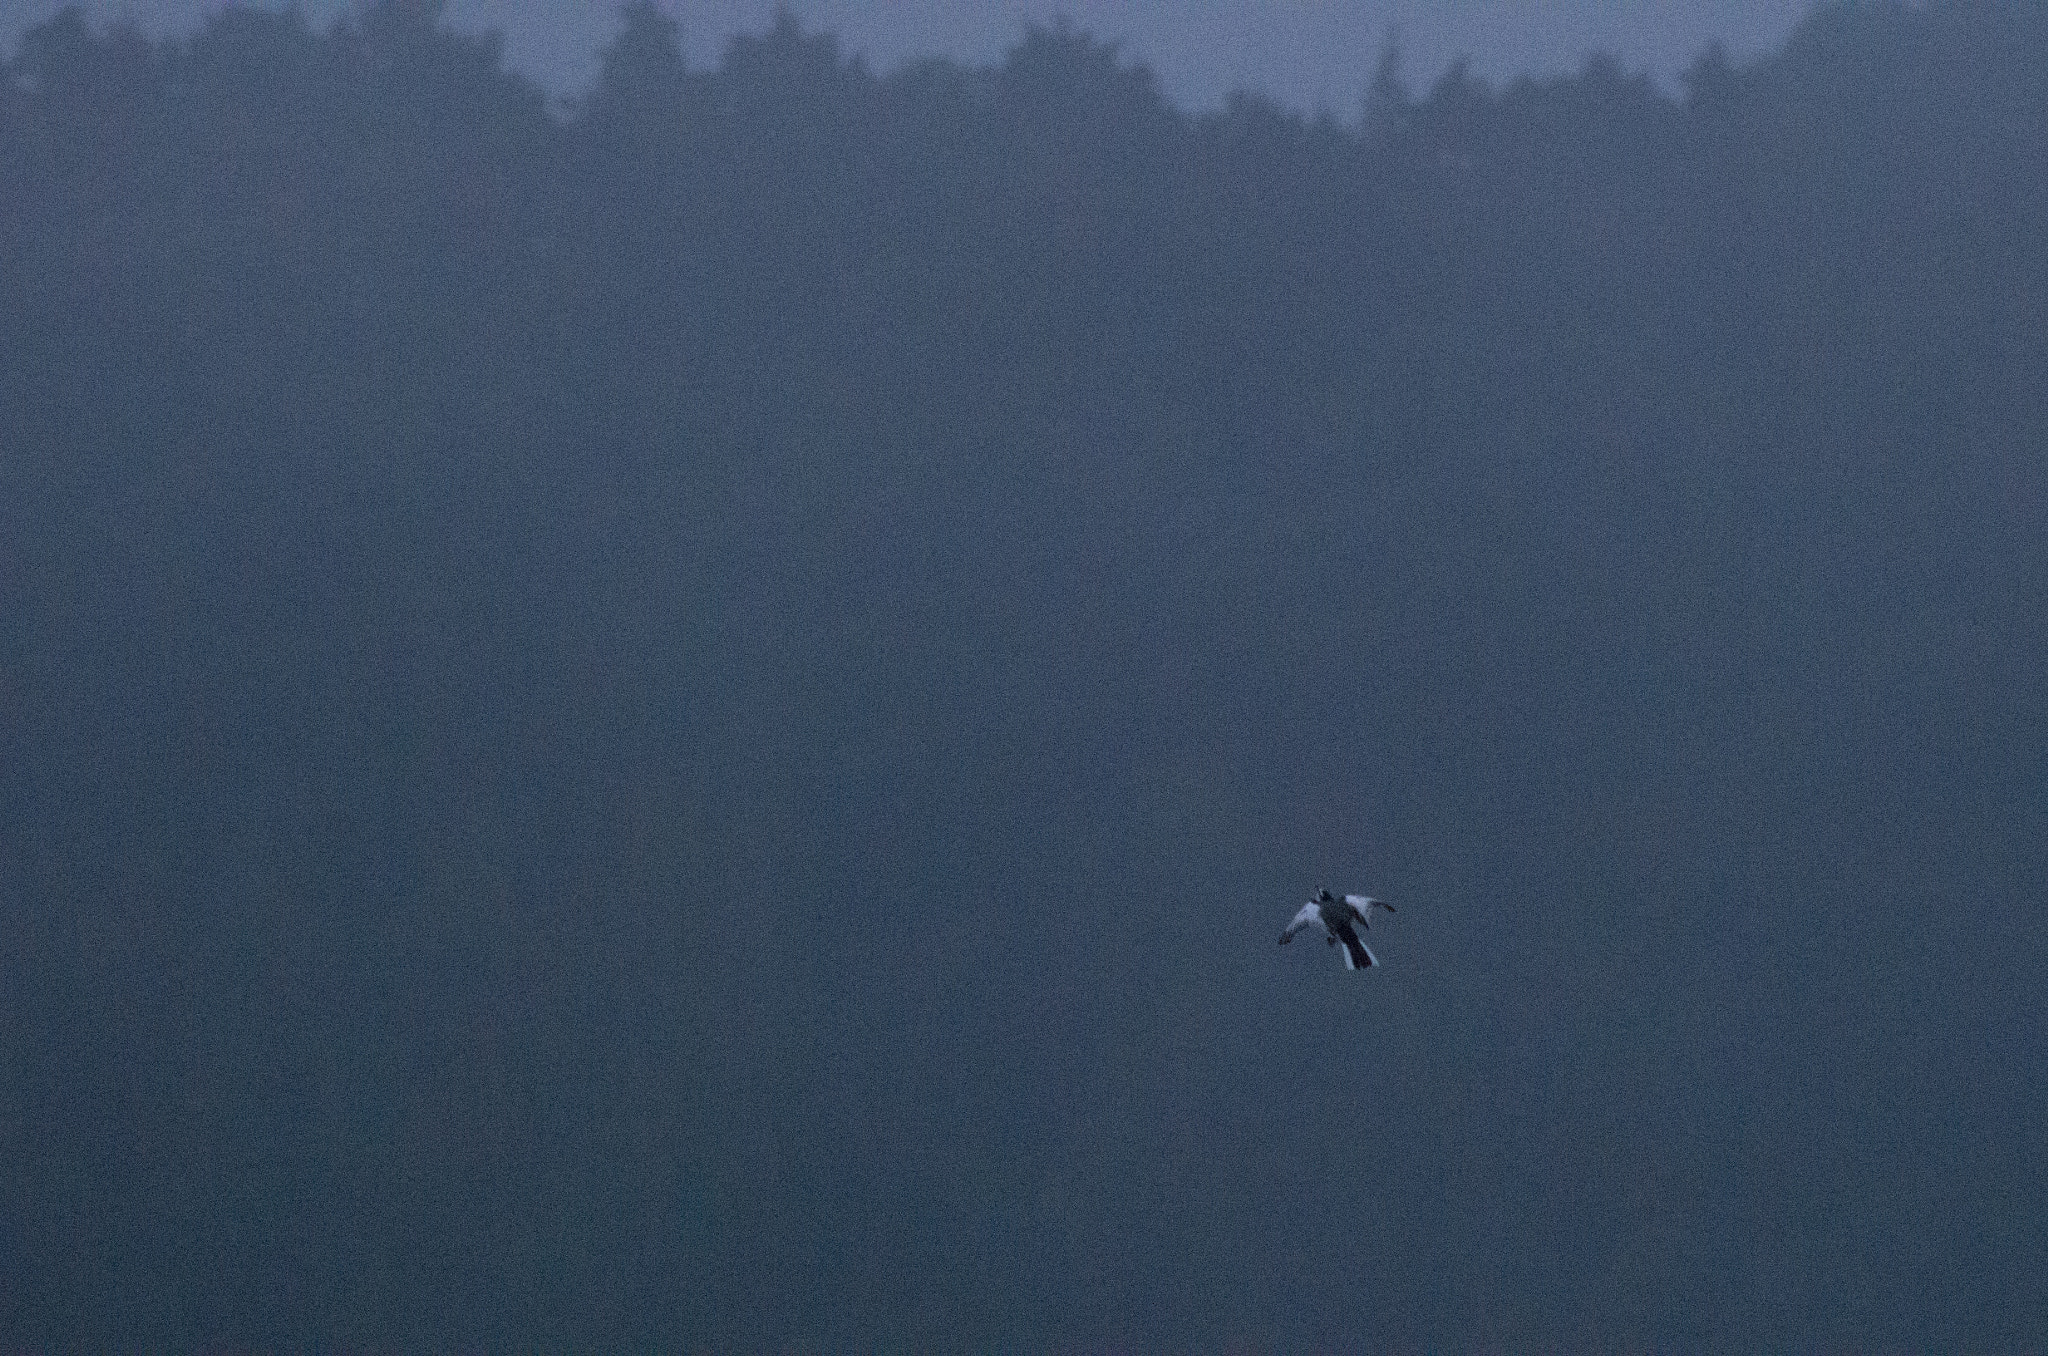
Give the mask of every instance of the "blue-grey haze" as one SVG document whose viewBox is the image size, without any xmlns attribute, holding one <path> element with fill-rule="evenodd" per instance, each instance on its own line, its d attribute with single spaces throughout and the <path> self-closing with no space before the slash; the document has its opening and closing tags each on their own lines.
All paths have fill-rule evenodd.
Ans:
<svg viewBox="0 0 2048 1356">
<path fill-rule="evenodd" d="M 1701 63 L 1678 98 L 1608 62 L 1512 87 L 1383 83 L 1357 122 L 1322 123 L 1250 97 L 1196 117 L 1085 32 L 1036 29 L 986 60 L 877 71 L 791 23 L 685 61 L 658 11 L 635 9 L 588 100 L 565 110 L 411 0 L 386 0 L 337 30 L 242 13 L 163 47 L 67 21 L 36 29 L 0 77 L 0 1349 L 1975 1349 L 2048 1346 L 2048 454 L 2048 13 L 2007 2 L 1831 6 L 1755 59 Z M 1275 935 L 1318 884 L 1391 898 L 1369 973 Z"/>
<path fill-rule="evenodd" d="M 1611 52 L 1627 66 L 1669 81 L 1716 41 L 1738 56 L 1752 56 L 1781 41 L 1807 7 L 1803 0 L 1710 0 L 1684 5 L 1648 0 L 1563 3 L 1547 0 L 1359 0 L 1349 3 L 1276 5 L 1235 0 L 1136 3 L 1132 0 L 1013 0 L 1003 3 L 938 0 L 877 4 L 862 0 L 793 0 L 784 6 L 810 26 L 831 31 L 882 70 L 934 55 L 974 62 L 995 61 L 1031 22 L 1050 23 L 1063 14 L 1079 26 L 1121 44 L 1124 55 L 1154 67 L 1168 96 L 1187 107 L 1214 107 L 1234 88 L 1257 90 L 1296 107 L 1322 107 L 1350 119 L 1386 40 L 1397 33 L 1414 77 L 1426 84 L 1460 57 L 1469 57 L 1475 72 L 1492 80 L 1572 71 L 1592 52 Z M 584 0 L 451 0 L 447 19 L 462 28 L 503 32 L 509 64 L 564 94 L 584 88 L 595 75 L 596 53 L 617 31 L 616 6 Z M 730 34 L 765 29 L 778 0 L 667 0 L 696 62 L 714 64 Z M 125 17 L 154 32 L 184 32 L 221 7 L 221 0 L 83 0 L 83 9 L 100 17 Z M 66 0 L 0 0 L 0 48 L 10 48 L 24 29 L 57 13 Z M 346 10 L 345 0 L 300 0 L 304 13 L 321 24 Z"/>
</svg>

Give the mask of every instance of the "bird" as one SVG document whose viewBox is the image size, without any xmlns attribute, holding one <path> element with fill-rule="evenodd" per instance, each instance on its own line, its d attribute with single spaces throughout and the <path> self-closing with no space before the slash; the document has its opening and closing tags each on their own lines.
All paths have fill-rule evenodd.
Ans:
<svg viewBox="0 0 2048 1356">
<path fill-rule="evenodd" d="M 1362 895 L 1346 895 L 1341 900 L 1323 887 L 1295 916 L 1280 936 L 1279 943 L 1285 946 L 1299 932 L 1312 924 L 1320 924 L 1325 932 L 1327 945 L 1343 944 L 1347 969 L 1357 970 L 1371 967 L 1378 962 L 1358 934 L 1359 930 L 1368 928 L 1370 914 L 1375 909 L 1398 912 L 1393 906 L 1383 901 Z"/>
</svg>

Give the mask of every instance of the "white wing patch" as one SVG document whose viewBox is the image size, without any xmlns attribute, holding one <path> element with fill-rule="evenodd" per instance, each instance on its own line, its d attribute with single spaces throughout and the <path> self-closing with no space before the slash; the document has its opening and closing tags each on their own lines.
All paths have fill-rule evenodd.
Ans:
<svg viewBox="0 0 2048 1356">
<path fill-rule="evenodd" d="M 1284 936 L 1290 938 L 1309 925 L 1320 921 L 1318 906 L 1312 902 L 1305 905 L 1293 918 L 1286 929 Z"/>
</svg>

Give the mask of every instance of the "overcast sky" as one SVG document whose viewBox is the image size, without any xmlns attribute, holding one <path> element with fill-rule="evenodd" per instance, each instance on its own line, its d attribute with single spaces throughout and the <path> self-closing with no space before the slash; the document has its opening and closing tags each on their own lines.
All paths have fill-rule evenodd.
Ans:
<svg viewBox="0 0 2048 1356">
<path fill-rule="evenodd" d="M 1752 55 L 1779 43 L 1809 6 L 1808 0 L 1330 0 L 1326 3 L 1276 3 L 1261 0 L 787 0 L 808 26 L 829 29 L 884 71 L 914 57 L 941 54 L 975 62 L 995 60 L 1030 21 L 1047 21 L 1060 12 L 1155 68 L 1169 96 L 1184 106 L 1214 106 L 1230 88 L 1252 87 L 1300 107 L 1324 106 L 1344 117 L 1353 109 L 1389 27 L 1399 31 L 1411 82 L 1423 87 L 1461 54 L 1488 78 L 1570 71 L 1594 50 L 1616 53 L 1629 68 L 1648 70 L 1667 82 L 1714 39 L 1739 56 Z M 617 6 L 598 0 L 450 0 L 449 15 L 460 26 L 503 30 L 510 62 L 561 92 L 571 92 L 591 75 L 594 55 L 615 29 Z M 666 0 L 665 7 L 681 21 L 693 61 L 712 64 L 731 32 L 763 28 L 776 0 Z M 129 16 L 153 31 L 182 27 L 220 6 L 220 0 L 89 0 L 89 12 Z M 60 9 L 64 0 L 0 0 L 0 39 L 11 53 L 21 31 Z M 323 25 L 346 0 L 304 0 L 302 7 Z"/>
</svg>

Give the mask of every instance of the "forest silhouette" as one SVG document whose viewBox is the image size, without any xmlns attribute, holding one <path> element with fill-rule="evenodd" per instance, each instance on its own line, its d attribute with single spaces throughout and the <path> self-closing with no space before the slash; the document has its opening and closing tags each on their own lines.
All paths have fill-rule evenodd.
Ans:
<svg viewBox="0 0 2048 1356">
<path fill-rule="evenodd" d="M 1251 93 L 1191 114 L 1094 35 L 1035 26 L 993 67 L 932 60 L 880 75 L 788 16 L 692 69 L 660 10 L 633 3 L 589 93 L 553 103 L 427 0 L 374 0 L 331 28 L 244 8 L 161 42 L 66 14 L 28 33 L 0 75 L 0 1233 L 0 1345 L 913 1347 L 2028 1346 L 2048 1336 L 2044 878 L 2048 806 L 2048 7 L 1984 0 L 1826 6 L 1752 64 L 1704 53 L 1675 96 L 1597 56 L 1572 77 L 1487 85 L 1456 69 L 1417 93 L 1390 52 L 1353 118 L 1306 117 Z M 1396 899 L 1367 975 L 1272 939 L 1314 885 Z"/>
</svg>

